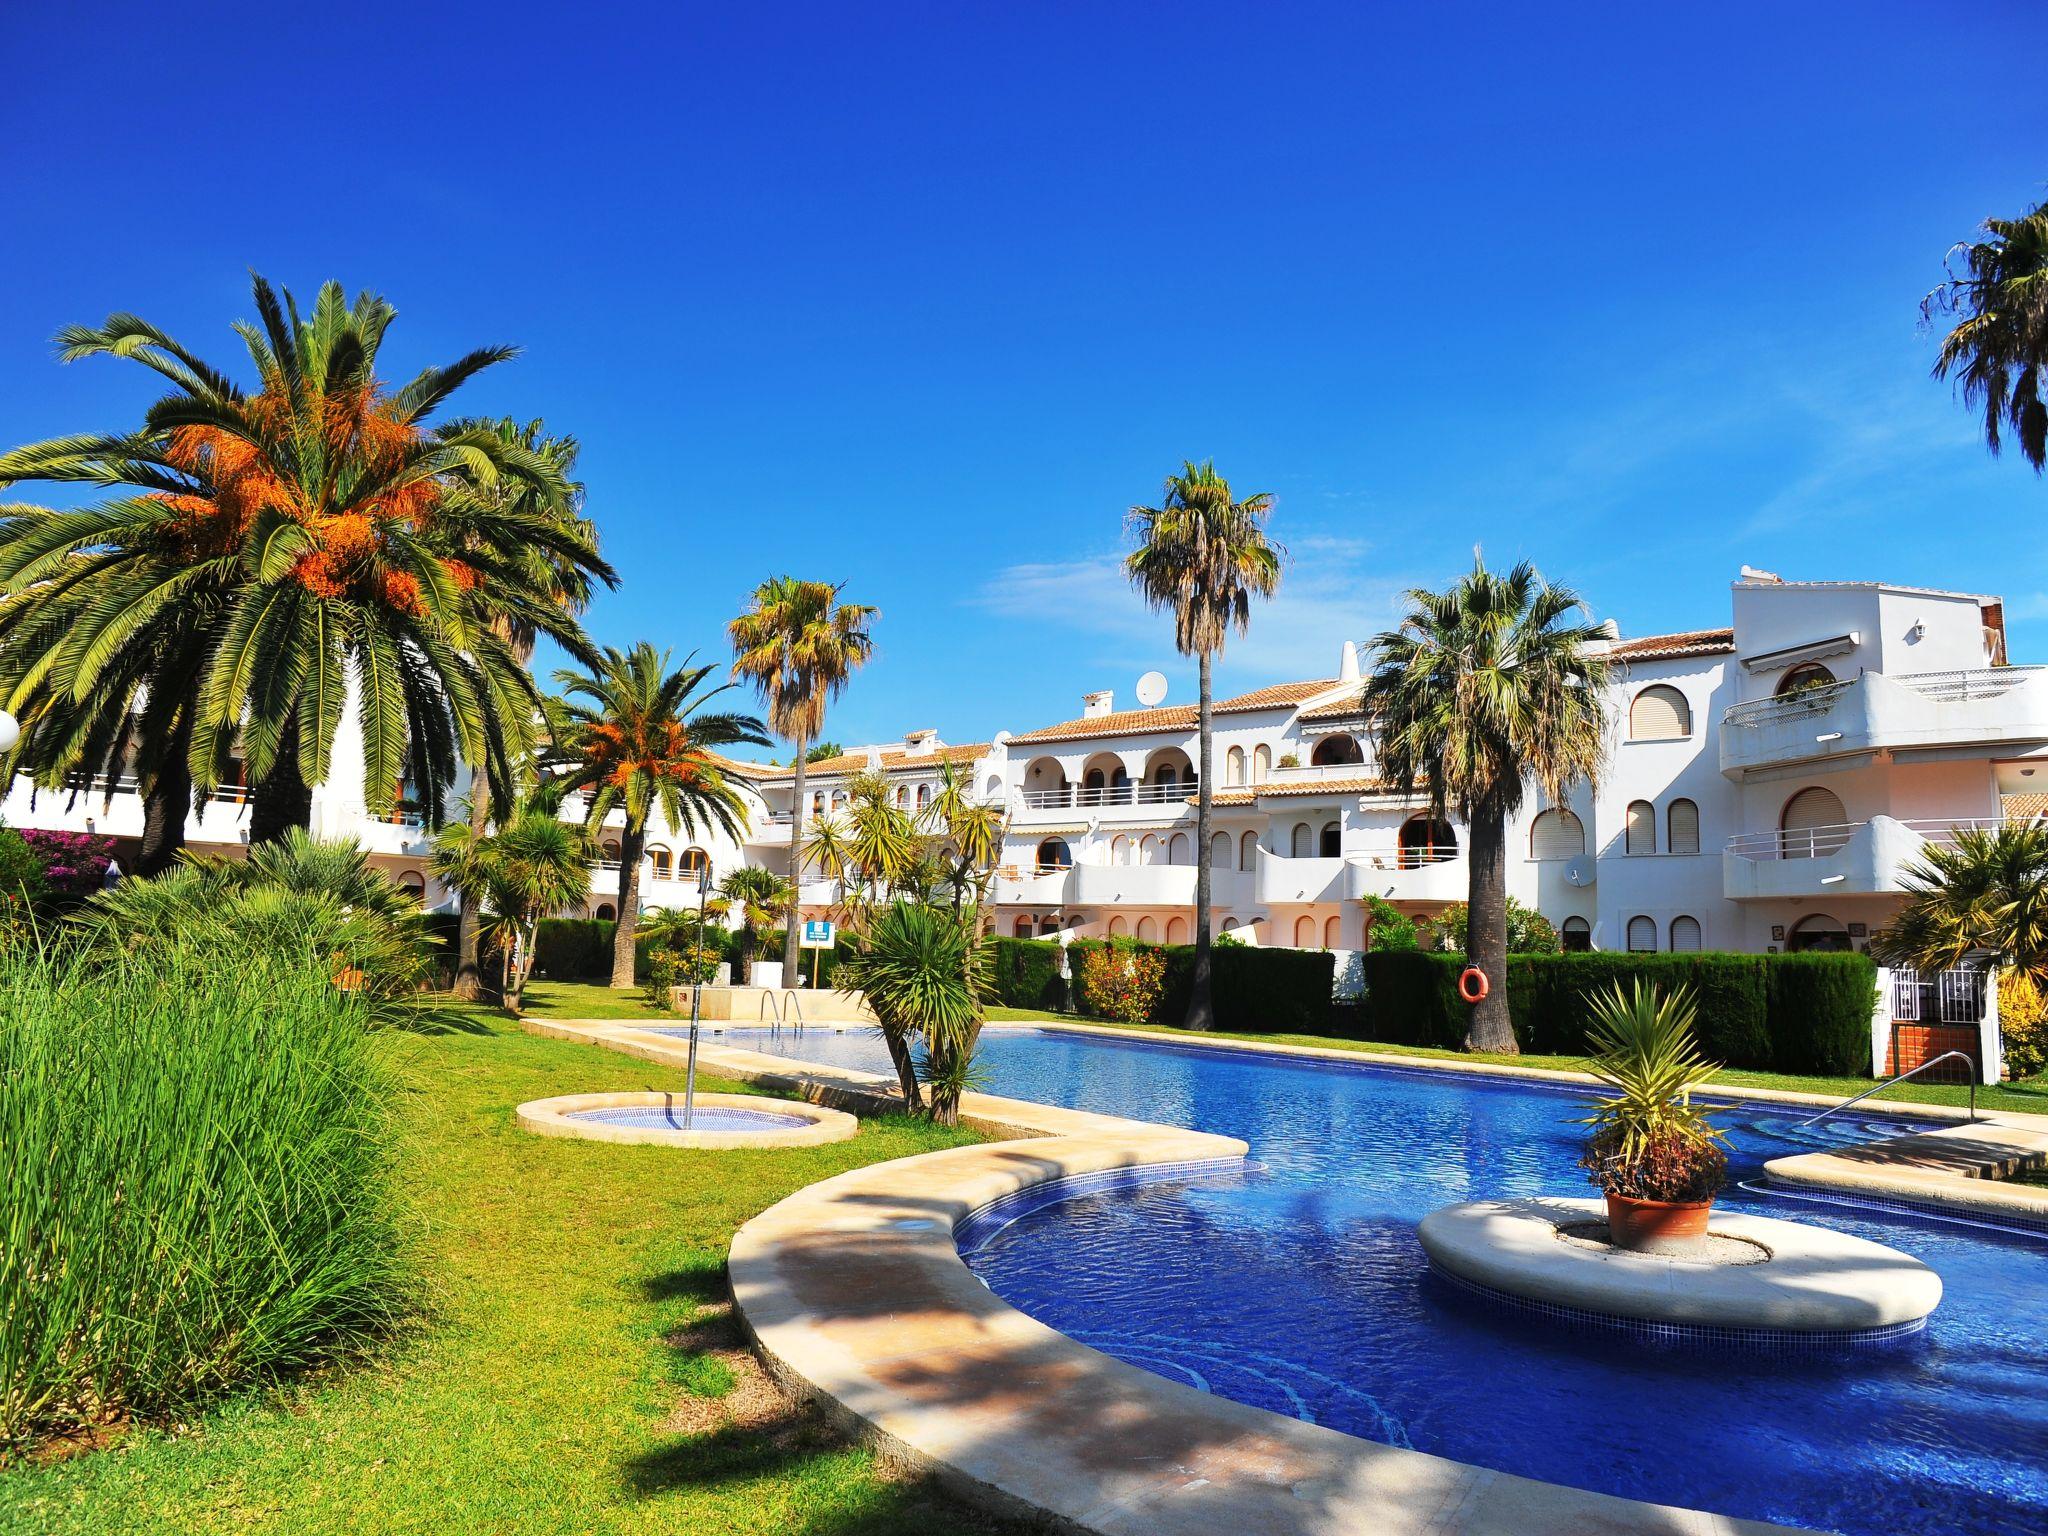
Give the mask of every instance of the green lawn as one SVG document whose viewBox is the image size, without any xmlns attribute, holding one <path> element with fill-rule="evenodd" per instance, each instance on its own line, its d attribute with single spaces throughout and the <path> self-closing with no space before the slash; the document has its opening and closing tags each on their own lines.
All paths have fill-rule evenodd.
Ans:
<svg viewBox="0 0 2048 1536">
<path fill-rule="evenodd" d="M 298 1536 L 468 1532 L 868 1536 L 984 1531 L 988 1524 L 918 1485 L 888 1479 L 875 1461 L 775 1394 L 739 1343 L 727 1316 L 723 1264 L 731 1233 L 749 1216 L 795 1189 L 849 1167 L 974 1139 L 903 1120 L 868 1121 L 847 1144 L 785 1151 L 705 1153 L 538 1138 L 513 1129 L 510 1109 L 521 1100 L 573 1091 L 680 1086 L 679 1074 L 598 1049 L 534 1037 L 476 1010 L 443 1035 L 398 1037 L 411 1121 L 408 1179 L 431 1296 L 429 1317 L 381 1361 L 230 1405 L 176 1430 L 138 1433 L 106 1450 L 0 1475 L 0 1531 L 105 1535 L 264 1531 Z"/>
<path fill-rule="evenodd" d="M 996 1008 L 988 1011 L 991 1020 L 1084 1022 L 1139 1033 L 1196 1039 L 1220 1039 L 1319 1047 L 1343 1051 L 1577 1071 L 1586 1070 L 1584 1058 L 1552 1055 L 1495 1055 L 1297 1034 L 1261 1034 L 1218 1031 L 1199 1035 L 1170 1025 L 1111 1026 L 1095 1020 L 1076 1021 L 1069 1016 L 1040 1011 Z M 1725 1070 L 1716 1074 L 1713 1082 L 1729 1086 L 1799 1091 L 1846 1098 L 1872 1086 L 1871 1079 L 1797 1076 L 1745 1070 Z M 2048 1075 L 1992 1087 L 1979 1086 L 1975 1097 L 1979 1108 L 2048 1114 Z M 1961 1085 L 1908 1082 L 1875 1096 L 1872 1102 L 1892 1100 L 1962 1107 L 1968 1102 L 1968 1089 Z"/>
</svg>

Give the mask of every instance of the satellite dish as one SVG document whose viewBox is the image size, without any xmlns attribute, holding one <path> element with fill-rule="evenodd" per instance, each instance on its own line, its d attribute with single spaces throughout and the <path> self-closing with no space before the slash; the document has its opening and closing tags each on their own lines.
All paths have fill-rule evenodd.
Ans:
<svg viewBox="0 0 2048 1536">
<path fill-rule="evenodd" d="M 1149 671 L 1140 677 L 1136 686 L 1136 696 L 1141 705 L 1148 708 L 1156 706 L 1166 697 L 1168 684 L 1164 674 L 1156 670 Z"/>
<path fill-rule="evenodd" d="M 1582 888 L 1593 885 L 1596 879 L 1596 864 L 1591 856 L 1582 854 L 1571 858 L 1565 862 L 1564 872 L 1567 882 L 1573 886 Z"/>
</svg>

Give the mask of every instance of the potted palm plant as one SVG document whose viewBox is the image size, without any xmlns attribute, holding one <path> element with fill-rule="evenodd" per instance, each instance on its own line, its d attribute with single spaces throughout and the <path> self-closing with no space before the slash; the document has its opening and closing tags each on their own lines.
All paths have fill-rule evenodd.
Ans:
<svg viewBox="0 0 2048 1536">
<path fill-rule="evenodd" d="M 1693 1103 L 1691 1093 L 1709 1080 L 1717 1066 L 1701 1056 L 1692 1037 L 1696 1011 L 1690 991 L 1681 987 L 1662 997 L 1647 981 L 1639 981 L 1626 993 L 1618 983 L 1595 1003 L 1588 1041 L 1593 1051 L 1591 1073 L 1614 1092 L 1592 1100 L 1593 1114 L 1579 1123 L 1592 1126 L 1580 1164 L 1605 1195 L 1611 1240 L 1618 1247 L 1633 1249 L 1705 1235 L 1713 1199 L 1725 1183 L 1727 1162 L 1722 1133 L 1709 1122 L 1718 1109 Z"/>
</svg>

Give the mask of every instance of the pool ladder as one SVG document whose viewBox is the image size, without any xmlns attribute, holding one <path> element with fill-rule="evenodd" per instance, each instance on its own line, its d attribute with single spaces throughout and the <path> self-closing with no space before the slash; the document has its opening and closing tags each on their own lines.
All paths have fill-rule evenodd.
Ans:
<svg viewBox="0 0 2048 1536">
<path fill-rule="evenodd" d="M 804 1024 L 800 1000 L 793 989 L 763 990 L 757 1009 L 757 1022 L 771 1020 L 771 1038 L 778 1038 L 786 1026 L 797 1038 L 802 1036 Z M 787 999 L 787 1011 L 782 1000 L 785 995 Z"/>
<path fill-rule="evenodd" d="M 1977 1084 L 1976 1060 L 1968 1052 L 1950 1049 L 1845 1100 L 1806 1120 L 1799 1122 L 1799 1129 L 1812 1125 L 1949 1059 L 1961 1060 L 1970 1068 L 1968 1123 L 1976 1122 L 1975 1103 L 1975 1091 Z"/>
</svg>

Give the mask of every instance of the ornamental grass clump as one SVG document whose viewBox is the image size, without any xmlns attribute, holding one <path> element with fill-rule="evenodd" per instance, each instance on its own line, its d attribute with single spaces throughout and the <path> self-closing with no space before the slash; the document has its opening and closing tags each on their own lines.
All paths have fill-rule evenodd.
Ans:
<svg viewBox="0 0 2048 1536">
<path fill-rule="evenodd" d="M 0 950 L 0 1461 L 42 1438 L 127 1419 L 153 1420 L 196 1408 L 228 1391 L 331 1360 L 364 1346 L 398 1321 L 411 1299 L 395 1183 L 385 1057 L 395 1036 L 368 1028 L 369 999 L 337 986 L 318 934 L 295 944 L 276 937 L 224 965 L 216 952 L 150 945 L 117 966 L 89 953 L 61 954 L 17 941 Z"/>
<path fill-rule="evenodd" d="M 1693 1103 L 1692 1093 L 1707 1083 L 1718 1068 L 1699 1054 L 1693 1036 L 1696 1010 L 1689 990 L 1680 987 L 1662 996 L 1648 982 L 1639 981 L 1627 992 L 1618 983 L 1595 1003 L 1587 1040 L 1594 1053 L 1588 1070 L 1614 1092 L 1592 1101 L 1593 1114 L 1580 1123 L 1593 1127 L 1580 1162 L 1594 1184 L 1611 1196 L 1670 1203 L 1710 1201 L 1725 1182 L 1726 1160 L 1722 1132 L 1710 1123 L 1718 1107 Z"/>
</svg>

